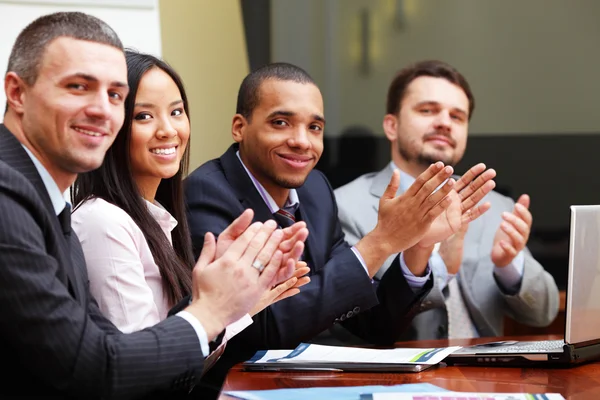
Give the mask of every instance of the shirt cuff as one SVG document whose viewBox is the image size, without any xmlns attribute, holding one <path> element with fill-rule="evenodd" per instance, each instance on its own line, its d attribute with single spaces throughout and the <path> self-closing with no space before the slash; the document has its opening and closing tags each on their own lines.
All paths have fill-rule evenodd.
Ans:
<svg viewBox="0 0 600 400">
<path fill-rule="evenodd" d="M 192 326 L 196 333 L 198 337 L 203 355 L 206 357 L 210 354 L 210 350 L 209 346 L 208 339 L 206 332 L 201 324 L 199 320 L 190 313 L 186 311 L 181 311 L 174 315 L 181 317 L 186 320 Z"/>
<path fill-rule="evenodd" d="M 431 274 L 431 270 L 429 264 L 428 264 L 426 268 L 426 272 L 425 276 L 419 277 L 415 276 L 409 269 L 406 264 L 403 253 L 400 253 L 400 267 L 405 278 L 409 286 L 413 291 L 417 291 L 423 288 L 423 287 L 429 279 Z"/>
<path fill-rule="evenodd" d="M 524 267 L 524 254 L 522 250 L 517 255 L 512 262 L 504 267 L 494 267 L 494 274 L 496 278 L 496 281 L 504 292 L 510 294 L 514 294 L 518 292 L 521 284 Z"/>
<path fill-rule="evenodd" d="M 229 340 L 242 331 L 247 327 L 253 323 L 253 319 L 251 318 L 249 314 L 243 315 L 243 317 L 227 326 L 226 331 L 224 338 L 224 342 Z"/>
<path fill-rule="evenodd" d="M 356 246 L 352 246 L 351 249 L 354 253 L 364 269 L 368 277 L 372 280 L 369 275 L 368 269 L 365 262 L 360 253 L 355 247 Z"/>
</svg>

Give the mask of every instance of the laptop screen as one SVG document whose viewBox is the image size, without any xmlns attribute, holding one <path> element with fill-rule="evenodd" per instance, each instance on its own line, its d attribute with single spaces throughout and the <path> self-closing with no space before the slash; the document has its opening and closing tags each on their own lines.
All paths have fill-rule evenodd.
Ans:
<svg viewBox="0 0 600 400">
<path fill-rule="evenodd" d="M 600 205 L 591 205 L 587 206 L 571 206 L 571 228 L 569 254 L 569 267 L 566 312 L 566 322 L 565 339 L 566 343 L 573 344 L 600 340 Z"/>
</svg>

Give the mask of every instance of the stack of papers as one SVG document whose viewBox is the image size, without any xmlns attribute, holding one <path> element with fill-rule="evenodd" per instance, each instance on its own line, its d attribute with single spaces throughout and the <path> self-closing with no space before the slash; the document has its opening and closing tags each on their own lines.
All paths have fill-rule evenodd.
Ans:
<svg viewBox="0 0 600 400">
<path fill-rule="evenodd" d="M 439 363 L 450 354 L 460 349 L 459 346 L 444 348 L 411 348 L 375 349 L 319 345 L 303 343 L 293 350 L 281 350 L 259 351 L 249 360 L 242 365 L 247 370 L 261 371 L 306 370 L 351 371 L 413 372 L 419 372 Z"/>
</svg>

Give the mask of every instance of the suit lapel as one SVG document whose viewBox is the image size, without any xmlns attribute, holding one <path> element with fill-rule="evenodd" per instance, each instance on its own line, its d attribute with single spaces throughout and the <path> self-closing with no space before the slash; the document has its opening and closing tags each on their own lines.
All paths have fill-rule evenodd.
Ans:
<svg viewBox="0 0 600 400">
<path fill-rule="evenodd" d="M 389 183 L 392 176 L 393 172 L 389 166 L 387 166 L 377 173 L 373 179 L 370 189 L 370 193 L 374 196 L 378 198 L 382 196 L 386 189 Z M 397 191 L 400 192 L 400 189 Z"/>
<path fill-rule="evenodd" d="M 48 214 L 55 217 L 50 218 L 52 225 L 54 235 L 59 239 L 57 241 L 61 247 L 64 257 L 69 261 L 64 264 L 64 268 L 67 275 L 67 284 L 73 296 L 77 299 L 84 299 L 81 296 L 83 292 L 74 270 L 75 266 L 71 264 L 71 252 L 70 245 L 64 237 L 60 223 L 57 217 L 46 187 L 31 159 L 15 136 L 2 124 L 0 124 L 0 158 L 17 171 L 23 175 L 34 187 L 38 195 Z"/>
<path fill-rule="evenodd" d="M 244 208 L 251 208 L 254 212 L 254 221 L 259 221 L 264 222 L 270 219 L 274 219 L 267 205 L 256 188 L 254 184 L 248 175 L 236 154 L 239 147 L 237 144 L 233 144 L 220 158 L 226 179 L 230 184 Z"/>
<path fill-rule="evenodd" d="M 55 214 L 51 200 L 44 184 L 29 156 L 23 148 L 21 144 L 11 132 L 2 124 L 0 127 L 0 158 L 17 171 L 23 175 L 31 182 L 42 201 L 45 207 L 50 214 Z M 60 225 L 57 218 L 56 222 L 58 227 Z"/>
<path fill-rule="evenodd" d="M 323 247 L 318 245 L 318 241 L 317 234 L 314 228 L 314 224 L 308 216 L 311 215 L 318 215 L 318 213 L 312 213 L 307 211 L 311 204 L 307 204 L 306 198 L 304 195 L 304 186 L 297 189 L 300 201 L 300 205 L 298 210 L 299 218 L 307 224 L 307 228 L 309 232 L 306 242 L 304 257 L 311 268 L 311 275 L 318 265 L 324 265 L 325 261 L 318 263 L 317 260 L 317 256 L 322 256 L 319 254 L 316 252 Z"/>
</svg>

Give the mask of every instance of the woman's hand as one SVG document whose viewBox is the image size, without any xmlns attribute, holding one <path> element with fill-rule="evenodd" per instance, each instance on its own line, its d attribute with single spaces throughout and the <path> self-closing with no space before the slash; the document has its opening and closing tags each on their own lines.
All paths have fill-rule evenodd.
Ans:
<svg viewBox="0 0 600 400">
<path fill-rule="evenodd" d="M 257 304 L 250 310 L 249 314 L 253 316 L 272 304 L 300 293 L 300 287 L 310 282 L 310 277 L 305 276 L 310 270 L 305 261 L 297 261 L 296 268 L 294 275 L 286 281 L 275 286 L 263 293 Z"/>
</svg>

